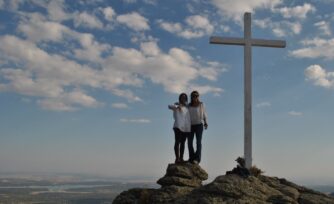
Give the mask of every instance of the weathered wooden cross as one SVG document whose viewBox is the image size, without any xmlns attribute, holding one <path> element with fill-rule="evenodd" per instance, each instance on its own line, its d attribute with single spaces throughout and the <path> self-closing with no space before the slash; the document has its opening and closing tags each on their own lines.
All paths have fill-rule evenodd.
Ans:
<svg viewBox="0 0 334 204">
<path fill-rule="evenodd" d="M 238 38 L 216 37 L 210 37 L 210 44 L 216 44 L 239 45 L 244 46 L 244 152 L 245 164 L 248 169 L 252 166 L 252 82 L 251 78 L 252 62 L 252 46 L 270 47 L 281 48 L 286 48 L 286 41 L 275 40 L 252 39 L 251 34 L 251 13 L 244 13 L 244 38 Z"/>
</svg>

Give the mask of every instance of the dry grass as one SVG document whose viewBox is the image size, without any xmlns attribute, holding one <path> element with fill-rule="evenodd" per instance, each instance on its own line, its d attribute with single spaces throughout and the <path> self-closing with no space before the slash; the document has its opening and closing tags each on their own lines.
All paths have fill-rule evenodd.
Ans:
<svg viewBox="0 0 334 204">
<path fill-rule="evenodd" d="M 251 175 L 252 175 L 256 177 L 261 175 L 265 172 L 263 171 L 256 166 L 255 165 L 253 166 L 249 169 Z"/>
</svg>

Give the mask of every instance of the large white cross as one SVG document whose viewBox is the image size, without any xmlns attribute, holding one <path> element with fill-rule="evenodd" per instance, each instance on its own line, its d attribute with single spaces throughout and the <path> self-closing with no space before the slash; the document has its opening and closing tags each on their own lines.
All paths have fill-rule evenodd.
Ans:
<svg viewBox="0 0 334 204">
<path fill-rule="evenodd" d="M 252 166 L 252 83 L 251 79 L 252 73 L 251 74 L 252 66 L 252 50 L 252 46 L 270 47 L 281 48 L 286 48 L 286 41 L 275 40 L 252 39 L 251 34 L 251 13 L 244 13 L 244 38 L 238 38 L 216 37 L 210 37 L 210 44 L 216 44 L 239 45 L 244 46 L 244 152 L 245 164 L 248 169 Z"/>
</svg>

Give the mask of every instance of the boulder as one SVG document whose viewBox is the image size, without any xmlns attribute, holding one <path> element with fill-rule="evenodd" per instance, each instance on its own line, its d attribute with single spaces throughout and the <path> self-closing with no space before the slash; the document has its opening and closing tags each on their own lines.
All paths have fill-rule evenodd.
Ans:
<svg viewBox="0 0 334 204">
<path fill-rule="evenodd" d="M 202 181 L 206 180 L 208 178 L 208 174 L 198 165 L 193 164 L 189 163 L 182 163 L 180 164 L 169 164 L 167 168 L 165 176 L 159 179 L 157 182 L 159 184 L 163 187 L 168 186 L 174 185 L 177 186 L 196 187 L 200 187 L 202 185 Z"/>
<path fill-rule="evenodd" d="M 150 203 L 149 199 L 152 195 L 156 193 L 156 189 L 146 189 L 134 188 L 123 192 L 114 199 L 113 203 L 118 204 L 135 204 L 133 203 L 143 204 Z"/>
<path fill-rule="evenodd" d="M 208 174 L 199 165 L 188 163 L 181 163 L 177 164 L 169 164 L 167 168 L 166 174 L 156 182 L 161 185 L 161 189 L 131 189 L 120 194 L 113 202 L 115 204 L 128 204 L 137 203 L 142 204 L 155 203 L 159 204 L 166 203 L 174 203 L 182 197 L 187 195 L 196 188 L 202 186 L 202 182 L 208 178 Z"/>
</svg>

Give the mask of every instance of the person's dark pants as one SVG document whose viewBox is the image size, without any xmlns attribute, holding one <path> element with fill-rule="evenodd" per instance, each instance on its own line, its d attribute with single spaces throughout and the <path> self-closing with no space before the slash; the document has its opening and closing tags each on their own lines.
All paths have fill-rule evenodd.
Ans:
<svg viewBox="0 0 334 204">
<path fill-rule="evenodd" d="M 175 135 L 175 141 L 174 150 L 176 158 L 176 161 L 183 160 L 184 151 L 185 147 L 185 142 L 187 137 L 187 133 L 183 132 L 179 129 L 177 128 L 173 128 Z"/>
<path fill-rule="evenodd" d="M 201 156 L 202 142 L 201 144 L 202 138 L 203 128 L 203 124 L 199 124 L 197 125 L 192 125 L 191 128 L 191 132 L 188 136 L 188 141 L 189 157 L 190 157 L 189 159 L 191 162 L 195 160 L 199 162 L 201 161 Z M 194 150 L 193 145 L 193 141 L 195 134 L 196 136 L 196 153 Z"/>
</svg>

